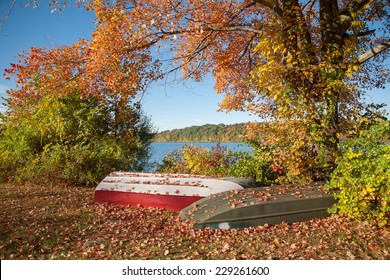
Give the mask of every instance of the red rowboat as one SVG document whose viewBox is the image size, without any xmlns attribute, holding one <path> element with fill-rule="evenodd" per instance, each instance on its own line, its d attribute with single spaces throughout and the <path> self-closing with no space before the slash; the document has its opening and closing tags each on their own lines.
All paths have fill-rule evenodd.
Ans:
<svg viewBox="0 0 390 280">
<path fill-rule="evenodd" d="M 194 175 L 176 174 L 144 173 L 120 172 L 112 172 L 96 187 L 94 201 L 98 203 L 111 203 L 123 205 L 141 205 L 144 207 L 153 207 L 164 208 L 176 211 L 179 211 L 196 201 L 212 194 L 233 190 L 243 189 L 243 187 L 233 182 L 224 180 L 209 178 L 205 176 Z"/>
</svg>

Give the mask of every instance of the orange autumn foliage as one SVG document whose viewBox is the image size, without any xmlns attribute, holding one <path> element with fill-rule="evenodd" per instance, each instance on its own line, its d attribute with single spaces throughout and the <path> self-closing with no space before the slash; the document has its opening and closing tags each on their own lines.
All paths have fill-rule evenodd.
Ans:
<svg viewBox="0 0 390 280">
<path fill-rule="evenodd" d="M 260 142 L 269 148 L 276 147 L 274 143 L 284 143 L 283 153 L 274 153 L 275 162 L 284 162 L 292 177 L 302 177 L 312 179 L 324 178 L 334 166 L 341 134 L 347 132 L 345 122 L 358 122 L 364 89 L 381 86 L 389 81 L 388 68 L 383 62 L 388 56 L 390 13 L 387 0 L 323 0 L 319 1 L 279 0 L 235 0 L 227 1 L 205 0 L 150 0 L 146 1 L 130 0 L 86 0 L 84 6 L 96 13 L 96 29 L 90 42 L 80 41 L 72 52 L 76 60 L 80 56 L 84 72 L 77 76 L 77 85 L 82 87 L 85 94 L 98 94 L 102 99 L 126 102 L 132 100 L 152 82 L 166 77 L 171 73 L 179 71 L 182 78 L 200 81 L 210 72 L 215 80 L 215 90 L 225 96 L 220 105 L 221 110 L 232 110 L 247 111 L 267 121 L 274 121 L 282 125 L 278 133 L 270 133 L 273 137 L 263 137 Z M 266 126 L 256 126 L 260 134 L 267 134 Z M 89 45 L 84 49 L 79 47 L 84 44 Z M 293 162 L 301 163 L 298 168 Z"/>
</svg>

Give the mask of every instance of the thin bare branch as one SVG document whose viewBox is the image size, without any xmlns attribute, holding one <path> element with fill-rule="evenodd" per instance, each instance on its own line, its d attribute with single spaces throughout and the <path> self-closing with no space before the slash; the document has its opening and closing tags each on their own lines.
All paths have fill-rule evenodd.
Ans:
<svg viewBox="0 0 390 280">
<path fill-rule="evenodd" d="M 261 30 L 256 29 L 244 26 L 238 26 L 220 27 L 215 27 L 209 26 L 211 27 L 208 27 L 204 30 L 221 31 L 241 31 L 254 33 L 258 34 L 262 34 Z"/>
<path fill-rule="evenodd" d="M 12 1 L 8 9 L 4 15 L 0 20 L 0 29 L 4 23 L 8 20 L 9 16 L 11 13 L 17 1 L 18 0 L 12 0 Z"/>
</svg>

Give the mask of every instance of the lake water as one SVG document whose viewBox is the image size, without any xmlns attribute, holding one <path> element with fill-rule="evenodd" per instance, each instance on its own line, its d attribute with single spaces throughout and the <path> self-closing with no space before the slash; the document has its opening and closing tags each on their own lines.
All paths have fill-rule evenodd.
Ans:
<svg viewBox="0 0 390 280">
<path fill-rule="evenodd" d="M 151 150 L 152 154 L 150 159 L 150 163 L 156 162 L 157 163 L 161 163 L 164 156 L 171 152 L 184 147 L 185 145 L 189 145 L 191 144 L 198 147 L 202 147 L 208 149 L 210 149 L 218 144 L 217 142 L 152 142 L 151 145 Z M 237 151 L 251 151 L 251 148 L 247 145 L 240 142 L 223 142 L 219 145 L 226 147 L 232 151 L 236 152 Z"/>
</svg>

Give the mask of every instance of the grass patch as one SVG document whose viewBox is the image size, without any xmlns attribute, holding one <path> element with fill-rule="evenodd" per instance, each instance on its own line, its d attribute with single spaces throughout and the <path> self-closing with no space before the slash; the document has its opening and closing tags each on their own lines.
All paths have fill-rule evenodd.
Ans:
<svg viewBox="0 0 390 280">
<path fill-rule="evenodd" d="M 154 208 L 129 207 L 114 205 L 93 203 L 94 189 L 86 188 L 1 184 L 0 189 L 0 205 L 2 210 L 0 214 L 0 259 L 7 259 L 390 259 L 390 227 L 380 229 L 369 223 L 355 221 L 335 215 L 329 218 L 291 224 L 284 223 L 273 226 L 226 230 L 194 230 L 189 223 L 180 219 L 176 213 Z"/>
</svg>

